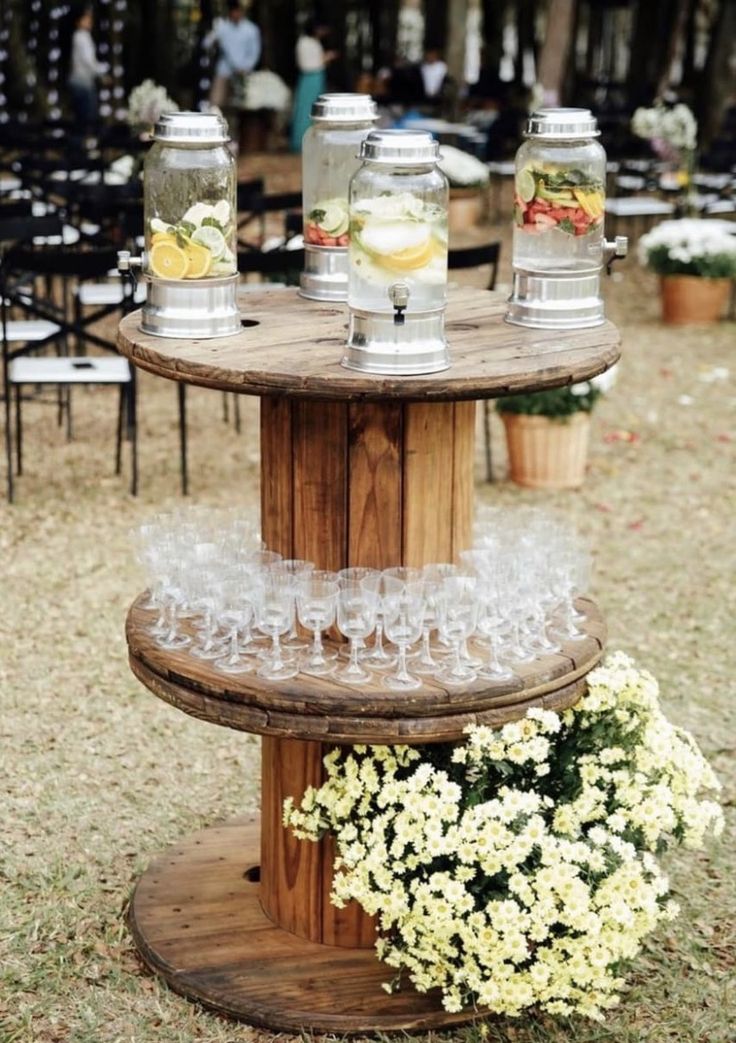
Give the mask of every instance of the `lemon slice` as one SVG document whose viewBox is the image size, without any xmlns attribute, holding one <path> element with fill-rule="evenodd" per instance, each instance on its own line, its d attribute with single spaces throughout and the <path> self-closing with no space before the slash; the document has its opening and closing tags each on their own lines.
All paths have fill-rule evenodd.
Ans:
<svg viewBox="0 0 736 1043">
<path fill-rule="evenodd" d="M 188 259 L 189 266 L 186 275 L 187 279 L 203 278 L 209 274 L 213 261 L 212 253 L 205 247 L 194 242 L 190 242 L 185 249 L 185 253 Z"/>
<path fill-rule="evenodd" d="M 422 245 L 408 248 L 385 256 L 381 261 L 387 266 L 399 270 L 412 270 L 424 267 L 433 257 L 433 250 L 431 240 Z"/>
<path fill-rule="evenodd" d="M 534 198 L 536 191 L 536 183 L 532 171 L 528 168 L 524 168 L 516 174 L 516 191 L 523 202 L 528 203 Z"/>
<path fill-rule="evenodd" d="M 152 248 L 149 255 L 149 261 L 151 269 L 156 276 L 163 279 L 182 279 L 186 277 L 189 267 L 189 259 L 185 251 L 172 242 L 166 241 L 158 241 Z"/>
<path fill-rule="evenodd" d="M 192 242 L 207 248 L 210 252 L 214 260 L 219 260 L 224 254 L 227 247 L 226 241 L 223 235 L 218 229 L 211 225 L 206 225 L 196 229 L 192 236 Z"/>
<path fill-rule="evenodd" d="M 151 240 L 151 246 L 155 245 L 160 242 L 168 242 L 176 245 L 176 236 L 167 232 L 156 231 Z"/>
</svg>

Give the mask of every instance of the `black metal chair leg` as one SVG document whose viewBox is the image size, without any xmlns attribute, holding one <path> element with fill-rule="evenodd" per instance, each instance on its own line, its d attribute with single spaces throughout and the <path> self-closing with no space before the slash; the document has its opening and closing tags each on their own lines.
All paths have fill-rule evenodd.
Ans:
<svg viewBox="0 0 736 1043">
<path fill-rule="evenodd" d="M 120 476 L 121 470 L 122 444 L 124 417 L 126 410 L 126 385 L 120 385 L 116 435 L 115 464 L 115 474 Z"/>
<path fill-rule="evenodd" d="M 65 395 L 66 425 L 66 433 L 67 441 L 72 441 L 73 437 L 72 406 L 72 390 L 70 386 L 64 387 Z"/>
<path fill-rule="evenodd" d="M 181 473 L 181 481 L 182 495 L 188 495 L 188 482 L 187 429 L 186 404 L 186 385 L 180 382 L 177 386 L 179 410 L 180 457 Z"/>
<path fill-rule="evenodd" d="M 14 391 L 15 393 L 15 414 L 16 436 L 16 472 L 18 476 L 22 475 L 22 415 L 21 411 L 22 399 L 22 389 L 20 385 L 15 385 Z"/>
<path fill-rule="evenodd" d="M 222 405 L 223 423 L 229 423 L 229 397 L 227 392 L 222 392 Z"/>
<path fill-rule="evenodd" d="M 241 430 L 240 397 L 236 394 L 234 397 L 234 413 L 235 429 L 236 433 L 240 434 Z"/>
<path fill-rule="evenodd" d="M 492 458 L 491 429 L 490 403 L 487 399 L 482 402 L 483 410 L 483 421 L 484 443 L 486 474 L 486 479 L 489 483 L 493 481 Z"/>
<path fill-rule="evenodd" d="M 8 502 L 12 503 L 14 499 L 13 464 L 12 429 L 11 404 L 12 401 L 10 388 L 7 379 L 7 367 L 5 368 L 6 375 L 4 405 L 6 455 L 7 487 Z"/>
<path fill-rule="evenodd" d="M 129 404 L 129 423 L 131 446 L 131 495 L 137 496 L 138 490 L 138 439 L 137 416 L 137 378 L 135 369 L 131 366 L 131 379 L 128 396 Z"/>
</svg>

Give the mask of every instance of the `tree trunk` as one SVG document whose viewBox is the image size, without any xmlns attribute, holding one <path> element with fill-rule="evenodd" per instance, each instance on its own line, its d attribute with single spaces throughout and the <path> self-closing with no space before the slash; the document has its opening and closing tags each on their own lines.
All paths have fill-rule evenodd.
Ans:
<svg viewBox="0 0 736 1043">
<path fill-rule="evenodd" d="M 508 6 L 507 0 L 483 0 L 483 30 L 484 50 L 482 65 L 490 75 L 497 76 L 503 54 L 503 34 Z"/>
<path fill-rule="evenodd" d="M 568 66 L 568 61 L 573 45 L 573 31 L 575 19 L 575 0 L 550 0 L 547 17 L 546 35 L 542 46 L 538 64 L 537 79 L 545 91 L 545 104 L 559 105 L 562 97 Z"/>
<path fill-rule="evenodd" d="M 399 10 L 400 5 L 399 0 L 371 0 L 368 7 L 371 29 L 372 60 L 371 64 L 374 72 L 386 67 L 391 67 L 396 59 L 396 46 Z"/>
<path fill-rule="evenodd" d="M 641 104 L 650 104 L 657 94 L 660 83 L 670 63 L 672 27 L 675 21 L 679 0 L 639 0 L 634 19 L 627 88 L 630 103 L 634 107 Z"/>
<path fill-rule="evenodd" d="M 468 8 L 468 0 L 450 0 L 447 6 L 447 16 L 446 37 L 447 41 L 446 60 L 448 67 L 448 72 L 458 86 L 464 83 L 465 65 L 465 54 Z"/>
<path fill-rule="evenodd" d="M 673 67 L 688 21 L 689 12 L 692 7 L 692 0 L 675 0 L 675 6 L 674 15 L 669 26 L 668 35 L 663 53 L 660 75 L 656 91 L 658 96 L 662 95 L 671 84 L 672 80 Z"/>
<path fill-rule="evenodd" d="M 524 59 L 526 52 L 535 52 L 535 24 L 536 0 L 517 0 L 516 7 L 517 42 L 517 55 L 514 73 L 514 81 L 517 86 L 523 85 L 524 67 Z"/>
<path fill-rule="evenodd" d="M 726 110 L 736 88 L 736 75 L 732 61 L 736 47 L 736 0 L 722 0 L 712 28 L 707 59 L 704 67 L 697 111 L 699 119 L 699 142 L 701 149 L 708 149 L 719 131 Z"/>
<path fill-rule="evenodd" d="M 446 42 L 447 24 L 447 5 L 446 0 L 425 0 L 424 5 L 425 31 L 424 44 L 425 48 L 432 47 L 443 49 Z"/>
</svg>

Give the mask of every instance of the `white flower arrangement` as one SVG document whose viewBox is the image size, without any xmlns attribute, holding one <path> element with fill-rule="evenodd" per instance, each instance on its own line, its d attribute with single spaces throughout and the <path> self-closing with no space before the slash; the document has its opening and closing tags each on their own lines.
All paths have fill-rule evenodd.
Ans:
<svg viewBox="0 0 736 1043">
<path fill-rule="evenodd" d="M 719 804 L 699 796 L 701 789 L 716 791 L 720 785 L 690 735 L 669 723 L 659 708 L 657 682 L 618 652 L 588 676 L 588 692 L 575 707 L 560 713 L 531 708 L 523 719 L 500 728 L 470 727 L 464 746 L 368 747 L 335 750 L 325 758 L 327 781 L 318 789 L 308 788 L 298 808 L 289 798 L 284 805 L 284 821 L 298 837 L 317 841 L 327 830 L 335 834 L 338 856 L 331 900 L 339 907 L 354 899 L 378 921 L 377 955 L 399 975 L 383 987 L 392 992 L 404 972 L 419 992 L 439 987 L 448 1012 L 475 1006 L 514 1017 L 532 1005 L 554 1014 L 578 1013 L 598 1020 L 619 1001 L 621 963 L 636 956 L 646 935 L 679 912 L 668 896 L 668 881 L 655 856 L 673 839 L 692 849 L 701 847 L 709 830 L 719 836 L 724 824 Z"/>
<path fill-rule="evenodd" d="M 695 149 L 697 141 L 697 122 L 691 110 L 682 102 L 669 107 L 659 102 L 649 108 L 640 107 L 635 111 L 631 121 L 631 128 L 635 135 L 653 142 L 661 142 L 674 149 L 691 151 Z"/>
<path fill-rule="evenodd" d="M 676 274 L 686 274 L 713 278 L 736 277 L 736 236 L 717 223 L 708 220 L 686 218 L 662 222 L 640 238 L 637 248 L 639 262 L 661 275 Z"/>
<path fill-rule="evenodd" d="M 448 179 L 451 187 L 465 188 L 486 186 L 490 176 L 487 166 L 480 160 L 466 152 L 451 146 L 441 145 L 438 165 Z"/>
<path fill-rule="evenodd" d="M 179 111 L 178 104 L 169 97 L 165 88 L 156 84 L 152 79 L 146 79 L 131 91 L 128 101 L 126 120 L 134 128 L 152 128 L 163 113 Z"/>
<path fill-rule="evenodd" d="M 276 73 L 265 69 L 252 72 L 245 77 L 244 95 L 242 105 L 244 109 L 252 111 L 263 109 L 269 109 L 281 112 L 288 111 L 291 105 L 291 92 L 285 83 Z"/>
</svg>

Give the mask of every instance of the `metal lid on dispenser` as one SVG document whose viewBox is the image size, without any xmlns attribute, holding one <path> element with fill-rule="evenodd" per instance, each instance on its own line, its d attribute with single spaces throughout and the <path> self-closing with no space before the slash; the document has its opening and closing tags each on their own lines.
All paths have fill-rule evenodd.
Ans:
<svg viewBox="0 0 736 1043">
<path fill-rule="evenodd" d="M 370 95 L 354 93 L 324 93 L 319 96 L 312 106 L 311 111 L 311 119 L 316 122 L 334 122 L 341 123 L 372 122 L 378 119 L 377 105 Z"/>
<path fill-rule="evenodd" d="M 423 131 L 395 130 L 379 130 L 370 132 L 361 144 L 360 158 L 373 162 L 399 166 L 426 166 L 434 164 L 439 158 L 439 145 L 429 132 Z"/>
<path fill-rule="evenodd" d="M 541 108 L 530 114 L 524 136 L 550 140 L 571 140 L 585 138 L 597 137 L 601 134 L 597 126 L 597 122 L 590 110 L 579 108 Z"/>
<path fill-rule="evenodd" d="M 153 140 L 169 144 L 205 146 L 223 144 L 229 140 L 227 123 L 220 114 L 213 112 L 182 111 L 163 113 L 156 122 Z"/>
</svg>

